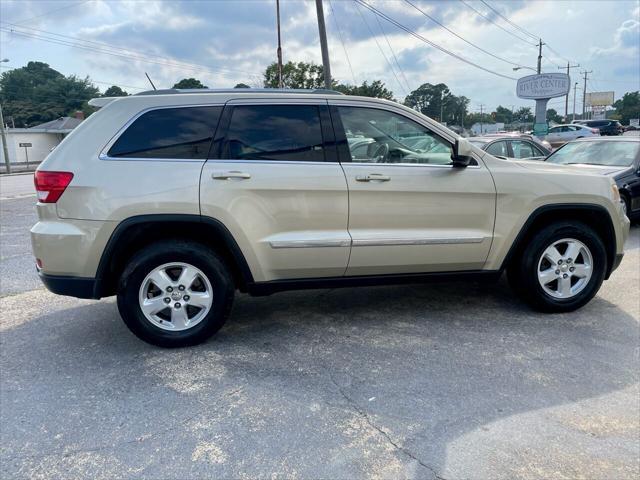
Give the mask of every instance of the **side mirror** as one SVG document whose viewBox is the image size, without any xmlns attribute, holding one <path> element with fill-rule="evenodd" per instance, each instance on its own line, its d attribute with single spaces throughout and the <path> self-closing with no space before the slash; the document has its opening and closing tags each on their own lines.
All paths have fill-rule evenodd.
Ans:
<svg viewBox="0 0 640 480">
<path fill-rule="evenodd" d="M 453 152 L 451 158 L 453 167 L 463 168 L 468 167 L 472 160 L 471 152 L 472 154 L 472 146 L 466 139 L 462 138 L 458 138 L 455 142 L 453 148 Z"/>
</svg>

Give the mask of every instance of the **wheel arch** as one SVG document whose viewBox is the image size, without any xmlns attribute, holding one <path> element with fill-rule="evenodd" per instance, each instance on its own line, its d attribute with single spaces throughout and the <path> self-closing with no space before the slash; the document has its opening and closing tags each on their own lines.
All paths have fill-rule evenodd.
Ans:
<svg viewBox="0 0 640 480">
<path fill-rule="evenodd" d="M 540 207 L 532 212 L 518 234 L 501 265 L 501 270 L 505 269 L 522 251 L 535 233 L 544 226 L 552 222 L 573 220 L 582 222 L 593 228 L 603 241 L 607 255 L 607 264 L 604 279 L 608 279 L 613 269 L 616 256 L 616 235 L 611 217 L 605 207 L 595 204 L 555 204 Z"/>
<path fill-rule="evenodd" d="M 130 217 L 118 224 L 104 249 L 97 269 L 93 298 L 99 298 L 115 294 L 118 279 L 131 257 L 142 248 L 160 240 L 175 239 L 190 240 L 214 249 L 223 259 L 231 270 L 236 287 L 242 291 L 246 291 L 248 285 L 253 283 L 252 273 L 240 248 L 230 232 L 223 223 L 214 218 L 188 214 L 155 214 Z"/>
</svg>

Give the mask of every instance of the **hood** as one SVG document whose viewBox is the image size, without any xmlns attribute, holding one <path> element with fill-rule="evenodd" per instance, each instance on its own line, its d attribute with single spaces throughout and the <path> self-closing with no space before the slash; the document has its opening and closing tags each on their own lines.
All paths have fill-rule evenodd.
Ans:
<svg viewBox="0 0 640 480">
<path fill-rule="evenodd" d="M 633 168 L 634 167 L 614 166 L 609 166 L 582 164 L 565 165 L 536 161 L 528 161 L 522 160 L 517 162 L 520 166 L 538 171 L 555 172 L 561 171 L 587 174 L 604 175 L 617 176 Z"/>
</svg>

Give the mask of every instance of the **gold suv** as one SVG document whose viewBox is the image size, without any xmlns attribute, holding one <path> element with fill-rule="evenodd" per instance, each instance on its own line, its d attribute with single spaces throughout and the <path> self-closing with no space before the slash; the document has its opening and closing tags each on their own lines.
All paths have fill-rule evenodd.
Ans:
<svg viewBox="0 0 640 480">
<path fill-rule="evenodd" d="M 156 91 L 127 97 L 94 99 L 92 103 L 100 108 L 52 151 L 35 174 L 39 221 L 31 230 L 33 248 L 42 282 L 54 293 L 92 299 L 115 295 L 122 318 L 141 339 L 160 346 L 183 346 L 201 342 L 219 330 L 230 313 L 235 290 L 258 295 L 293 289 L 417 282 L 453 278 L 498 278 L 505 270 L 515 291 L 535 308 L 550 312 L 567 312 L 586 304 L 621 261 L 629 226 L 613 180 L 564 166 L 494 158 L 434 121 L 397 103 L 371 98 L 345 96 L 328 91 L 252 90 Z"/>
</svg>

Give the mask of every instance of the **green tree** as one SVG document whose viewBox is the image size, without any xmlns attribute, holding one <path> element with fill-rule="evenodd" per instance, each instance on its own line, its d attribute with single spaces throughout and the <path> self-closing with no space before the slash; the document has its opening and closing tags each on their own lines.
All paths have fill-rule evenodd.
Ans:
<svg viewBox="0 0 640 480">
<path fill-rule="evenodd" d="M 496 108 L 495 117 L 495 121 L 501 123 L 509 124 L 513 122 L 513 118 L 514 116 L 511 110 L 500 105 Z"/>
<path fill-rule="evenodd" d="M 206 85 L 202 84 L 200 80 L 193 78 L 185 78 L 174 84 L 172 88 L 177 89 L 204 89 L 208 88 Z"/>
<path fill-rule="evenodd" d="M 347 95 L 353 95 L 387 99 L 388 100 L 394 100 L 393 92 L 386 88 L 385 84 L 380 80 L 375 80 L 369 84 L 366 80 L 360 86 L 344 84 L 339 84 L 334 87 L 334 89 Z"/>
<path fill-rule="evenodd" d="M 548 122 L 553 122 L 559 124 L 563 122 L 562 117 L 558 114 L 556 110 L 551 108 L 552 109 L 547 109 L 546 114 L 547 123 Z"/>
<path fill-rule="evenodd" d="M 312 63 L 301 62 L 295 63 L 290 61 L 283 65 L 282 74 L 284 88 L 301 89 L 313 89 L 324 88 L 323 66 Z M 274 62 L 267 67 L 264 74 L 264 86 L 267 88 L 278 88 L 278 74 L 277 63 Z"/>
<path fill-rule="evenodd" d="M 428 116 L 448 124 L 462 124 L 462 119 L 466 116 L 469 103 L 469 99 L 463 96 L 458 97 L 452 94 L 447 85 L 442 83 L 434 85 L 426 82 L 414 90 L 405 98 L 404 104 Z"/>
<path fill-rule="evenodd" d="M 616 101 L 613 105 L 616 110 L 616 114 L 619 118 L 622 124 L 628 125 L 631 118 L 640 118 L 640 91 L 633 92 L 628 92 L 624 94 L 622 98 Z"/>
<path fill-rule="evenodd" d="M 531 123 L 534 121 L 534 117 L 531 111 L 531 107 L 520 107 L 515 113 L 514 111 L 514 116 L 513 121 L 523 123 Z"/>
<path fill-rule="evenodd" d="M 239 83 L 235 85 L 234 88 L 251 88 L 250 86 L 244 83 Z"/>
<path fill-rule="evenodd" d="M 88 77 L 83 79 L 73 76 L 66 77 L 45 63 L 39 62 L 30 62 L 24 67 L 11 70 L 3 73 L 0 77 L 0 99 L 2 103 L 5 116 L 12 116 L 17 127 L 27 127 L 55 119 L 59 117 L 69 115 L 78 110 L 82 110 L 89 115 L 93 110 L 86 104 L 89 99 L 99 96 L 99 91 L 91 82 Z"/>
<path fill-rule="evenodd" d="M 106 97 L 113 97 L 128 96 L 129 94 L 118 86 L 113 86 L 109 87 L 104 93 L 103 96 Z"/>
</svg>

